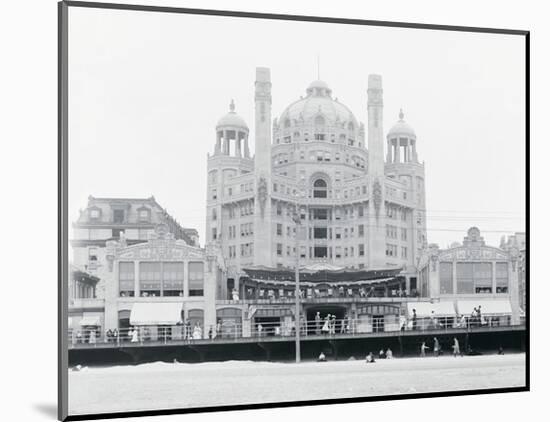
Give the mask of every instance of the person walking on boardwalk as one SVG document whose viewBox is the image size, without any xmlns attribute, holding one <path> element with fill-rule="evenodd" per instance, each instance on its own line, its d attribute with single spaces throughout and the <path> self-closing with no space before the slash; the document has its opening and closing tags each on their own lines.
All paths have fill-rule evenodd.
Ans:
<svg viewBox="0 0 550 422">
<path fill-rule="evenodd" d="M 420 355 L 421 357 L 425 357 L 426 355 L 426 350 L 430 349 L 429 348 L 426 344 L 425 342 L 422 342 L 420 349 Z"/>
<path fill-rule="evenodd" d="M 460 354 L 460 348 L 458 339 L 455 337 L 454 336 L 453 343 L 453 347 L 452 345 L 453 351 L 453 356 L 456 357 Z"/>
<path fill-rule="evenodd" d="M 95 330 L 91 330 L 89 336 L 89 343 L 91 344 L 95 344 L 96 342 L 96 337 Z"/>
<path fill-rule="evenodd" d="M 347 323 L 347 316 L 346 314 L 341 322 L 340 327 L 340 334 L 344 334 L 346 333 Z"/>
<path fill-rule="evenodd" d="M 216 325 L 216 330 L 215 335 L 216 337 L 221 336 L 221 331 L 222 333 L 221 326 L 221 320 L 218 319 Z"/>
<path fill-rule="evenodd" d="M 330 330 L 329 325 L 329 321 L 330 315 L 327 315 L 324 320 L 324 322 L 323 326 L 321 330 L 324 335 L 328 335 Z"/>
<path fill-rule="evenodd" d="M 436 329 L 437 327 L 435 316 L 435 313 L 432 309 L 430 316 L 430 324 L 429 329 Z"/>
<path fill-rule="evenodd" d="M 407 320 L 405 316 L 404 315 L 400 315 L 399 317 L 399 321 L 400 331 L 405 331 L 407 323 Z"/>
<path fill-rule="evenodd" d="M 186 340 L 190 340 L 192 335 L 191 330 L 191 324 L 188 318 L 185 322 L 184 327 L 184 332 L 185 334 L 184 339 Z"/>
<path fill-rule="evenodd" d="M 320 335 L 321 333 L 321 319 L 320 312 L 317 312 L 315 316 L 315 333 L 316 335 Z"/>
<path fill-rule="evenodd" d="M 137 343 L 139 341 L 138 334 L 138 330 L 135 328 L 134 327 L 130 333 L 131 335 L 131 342 L 133 343 Z"/>
</svg>

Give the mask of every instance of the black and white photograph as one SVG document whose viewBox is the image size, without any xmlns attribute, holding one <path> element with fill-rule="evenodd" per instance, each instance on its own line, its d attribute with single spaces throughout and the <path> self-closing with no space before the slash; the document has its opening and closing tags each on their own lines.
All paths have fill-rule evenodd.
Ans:
<svg viewBox="0 0 550 422">
<path fill-rule="evenodd" d="M 60 241 L 60 384 L 65 418 L 112 417 L 159 411 L 182 412 L 427 397 L 529 390 L 528 71 L 528 32 L 519 30 L 413 26 L 369 21 L 177 9 L 161 10 L 62 2 L 60 6 L 61 125 L 60 148 L 62 226 Z"/>
</svg>

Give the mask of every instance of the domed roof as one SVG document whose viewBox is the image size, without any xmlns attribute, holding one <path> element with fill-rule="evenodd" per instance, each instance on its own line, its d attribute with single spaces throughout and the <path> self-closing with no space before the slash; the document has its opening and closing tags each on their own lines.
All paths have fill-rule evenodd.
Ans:
<svg viewBox="0 0 550 422">
<path fill-rule="evenodd" d="M 232 99 L 230 105 L 230 110 L 227 114 L 220 118 L 216 126 L 218 128 L 228 126 L 240 128 L 244 129 L 248 132 L 248 127 L 246 123 L 242 117 L 235 112 L 235 105 Z"/>
<path fill-rule="evenodd" d="M 326 89 L 328 90 L 329 88 L 327 83 L 321 80 L 316 80 L 312 82 L 311 82 L 307 89 L 318 88 Z"/>
<path fill-rule="evenodd" d="M 409 124 L 404 121 L 404 114 L 402 110 L 400 110 L 398 123 L 397 121 L 388 132 L 388 136 L 401 135 L 413 137 L 416 137 L 415 131 Z"/>
<path fill-rule="evenodd" d="M 329 125 L 352 123 L 355 129 L 359 128 L 356 118 L 350 110 L 343 104 L 332 98 L 331 94 L 332 92 L 327 83 L 320 80 L 316 80 L 309 85 L 306 91 L 307 95 L 291 104 L 284 110 L 280 117 L 280 121 L 283 126 L 287 120 L 295 124 L 307 124 L 320 115 L 325 119 L 325 123 Z"/>
</svg>

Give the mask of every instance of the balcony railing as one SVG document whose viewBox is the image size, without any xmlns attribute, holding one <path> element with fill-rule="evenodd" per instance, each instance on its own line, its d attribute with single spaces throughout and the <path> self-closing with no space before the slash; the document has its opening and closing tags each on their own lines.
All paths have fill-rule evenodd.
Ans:
<svg viewBox="0 0 550 422">
<path fill-rule="evenodd" d="M 430 299 L 417 297 L 361 297 L 358 296 L 354 297 L 311 297 L 301 298 L 300 302 L 304 304 L 347 303 L 386 303 L 419 302 L 430 302 Z M 257 305 L 272 304 L 276 305 L 283 304 L 294 304 L 295 300 L 294 297 L 278 297 L 280 298 L 252 299 L 243 299 L 233 300 L 229 299 L 225 300 L 216 300 L 216 304 L 221 305 Z"/>
</svg>

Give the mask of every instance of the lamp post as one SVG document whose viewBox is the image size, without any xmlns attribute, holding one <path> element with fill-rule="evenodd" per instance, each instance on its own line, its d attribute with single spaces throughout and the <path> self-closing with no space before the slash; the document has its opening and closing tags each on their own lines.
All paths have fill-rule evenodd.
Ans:
<svg viewBox="0 0 550 422">
<path fill-rule="evenodd" d="M 300 292 L 299 265 L 300 261 L 299 240 L 299 230 L 301 223 L 298 206 L 298 202 L 296 200 L 293 218 L 296 227 L 295 242 L 295 290 L 295 351 L 296 363 L 300 363 L 301 359 L 300 340 L 301 323 L 300 314 Z"/>
</svg>

